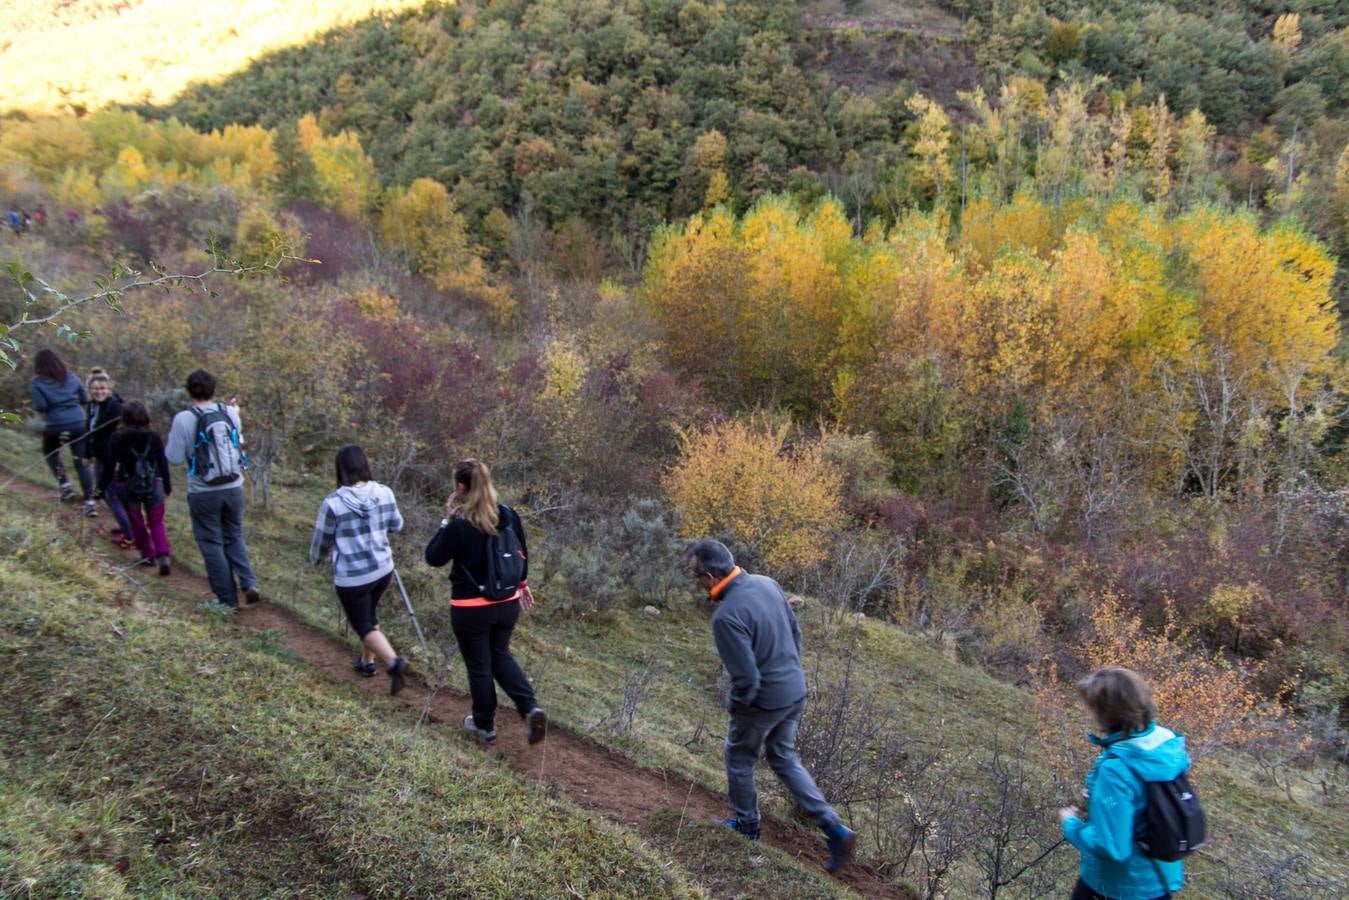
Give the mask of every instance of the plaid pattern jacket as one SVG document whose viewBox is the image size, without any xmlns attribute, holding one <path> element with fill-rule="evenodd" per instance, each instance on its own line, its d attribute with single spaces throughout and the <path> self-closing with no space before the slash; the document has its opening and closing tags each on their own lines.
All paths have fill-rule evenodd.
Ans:
<svg viewBox="0 0 1349 900">
<path fill-rule="evenodd" d="M 318 567 L 326 556 L 331 556 L 334 569 L 334 582 L 337 586 L 348 587 L 360 586 L 379 579 L 393 570 L 393 559 L 387 535 L 402 530 L 404 523 L 393 493 L 388 487 L 373 481 L 359 486 L 343 486 L 326 497 L 320 508 L 310 546 L 310 563 Z"/>
</svg>

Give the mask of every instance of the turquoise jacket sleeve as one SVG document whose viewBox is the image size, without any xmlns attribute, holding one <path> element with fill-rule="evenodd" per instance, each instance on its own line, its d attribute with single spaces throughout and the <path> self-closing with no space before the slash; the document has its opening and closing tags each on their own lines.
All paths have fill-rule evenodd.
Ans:
<svg viewBox="0 0 1349 900">
<path fill-rule="evenodd" d="M 1135 851 L 1134 823 L 1137 809 L 1136 800 L 1137 782 L 1117 761 L 1105 760 L 1099 767 L 1091 792 L 1087 822 L 1075 817 L 1063 821 L 1063 836 L 1082 853 L 1119 863 L 1126 861 Z"/>
</svg>

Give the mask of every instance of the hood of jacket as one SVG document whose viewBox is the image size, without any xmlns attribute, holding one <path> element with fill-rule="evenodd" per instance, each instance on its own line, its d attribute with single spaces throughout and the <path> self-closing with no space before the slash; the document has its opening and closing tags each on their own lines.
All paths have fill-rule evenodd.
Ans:
<svg viewBox="0 0 1349 900">
<path fill-rule="evenodd" d="M 348 508 L 362 517 L 369 517 L 370 513 L 379 505 L 378 483 L 372 481 L 355 485 L 339 487 L 335 493 L 339 500 Z"/>
<path fill-rule="evenodd" d="M 1131 734 L 1116 733 L 1103 738 L 1095 735 L 1088 735 L 1088 739 L 1104 751 L 1121 759 L 1140 778 L 1147 781 L 1170 781 L 1189 769 L 1190 760 L 1186 751 L 1184 737 L 1152 722 L 1145 730 Z"/>
</svg>

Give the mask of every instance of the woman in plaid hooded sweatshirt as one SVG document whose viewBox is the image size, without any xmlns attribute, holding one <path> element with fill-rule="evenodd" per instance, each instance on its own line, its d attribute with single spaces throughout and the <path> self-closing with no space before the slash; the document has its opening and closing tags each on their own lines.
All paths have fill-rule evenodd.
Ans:
<svg viewBox="0 0 1349 900">
<path fill-rule="evenodd" d="M 351 625 L 363 643 L 363 654 L 352 664 L 355 670 L 368 678 L 376 674 L 375 657 L 382 661 L 390 678 L 390 693 L 397 694 L 402 688 L 410 664 L 397 654 L 378 626 L 376 607 L 393 578 L 394 564 L 387 533 L 400 531 L 404 524 L 392 490 L 372 479 L 368 460 L 361 446 L 351 444 L 341 447 L 336 454 L 337 489 L 326 497 L 320 508 L 310 546 L 310 563 L 318 567 L 327 556 L 332 559 L 335 590 Z"/>
</svg>

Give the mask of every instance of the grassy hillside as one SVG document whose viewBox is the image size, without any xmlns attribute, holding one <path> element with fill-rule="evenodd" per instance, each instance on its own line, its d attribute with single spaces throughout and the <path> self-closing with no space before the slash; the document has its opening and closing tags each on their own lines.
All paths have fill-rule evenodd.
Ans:
<svg viewBox="0 0 1349 900">
<path fill-rule="evenodd" d="M 833 767 L 817 762 L 817 774 L 834 779 L 832 792 L 852 791 L 848 814 L 863 829 L 863 854 L 893 853 L 894 819 L 846 775 L 849 742 L 870 728 L 901 742 L 895 762 L 911 797 L 922 798 L 945 784 L 991 796 L 1014 779 L 1036 787 L 1048 784 L 1033 736 L 1036 723 L 1026 693 L 952 660 L 937 645 L 878 622 L 830 619 L 809 601 L 801 610 L 816 697 L 834 697 L 847 673 L 855 702 L 848 710 L 816 709 L 816 733 L 835 733 L 839 739 Z M 713 789 L 723 788 L 719 741 L 725 718 L 716 705 L 716 665 L 704 613 L 692 594 L 676 599 L 654 616 L 633 609 L 598 621 L 572 615 L 556 585 L 542 583 L 539 609 L 521 625 L 516 650 L 555 719 L 649 766 L 687 775 Z M 1190 866 L 1191 896 L 1336 896 L 1349 877 L 1344 861 L 1349 842 L 1341 803 L 1319 800 L 1306 788 L 1296 789 L 1291 800 L 1257 774 L 1251 760 L 1233 754 L 1206 768 L 1201 785 L 1213 816 L 1213 846 Z M 275 485 L 271 510 L 249 509 L 249 547 L 268 593 L 313 624 L 339 636 L 344 630 L 325 576 L 301 565 L 313 509 L 325 488 L 313 479 L 290 477 Z M 228 629 L 197 613 L 192 633 L 173 649 L 192 661 L 169 666 L 171 674 L 222 667 L 239 653 L 243 681 L 275 678 L 278 648 L 228 635 Z M 441 576 L 422 567 L 417 525 L 396 550 L 424 628 L 434 643 L 451 641 Z M 313 703 L 315 716 L 339 715 L 331 735 L 354 726 L 313 693 L 292 694 L 288 689 L 242 719 L 230 719 L 244 731 L 263 729 L 272 716 L 285 723 Z M 460 690 L 465 676 L 457 660 L 422 654 L 402 613 L 387 609 L 384 624 L 397 646 L 410 649 L 421 671 Z M 1037 891 L 1068 884 L 1076 857 L 1061 849 L 1041 868 Z M 169 519 L 180 565 L 200 565 L 186 530 L 186 515 L 175 498 Z M 0 464 L 29 471 L 35 454 L 29 441 L 9 433 L 0 442 Z M 976 896 L 980 863 L 972 856 L 957 863 L 952 896 Z M 1049 794 L 1028 800 L 1045 819 L 1024 824 L 1052 837 L 1052 809 L 1071 798 Z M 299 779 L 311 762 L 298 743 L 274 750 L 279 765 Z M 791 812 L 772 778 L 762 777 L 767 809 L 785 817 Z M 122 638 L 106 638 L 107 622 L 94 616 L 92 644 L 120 647 Z M 625 694 L 633 716 L 630 730 L 602 720 L 624 706 Z M 115 704 L 107 703 L 81 714 L 81 727 L 91 726 Z M 187 648 L 205 635 L 222 644 L 219 653 Z M 996 735 L 1005 768 L 990 767 L 988 751 Z M 223 690 L 237 678 L 202 681 L 198 689 Z M 313 762 L 330 772 L 341 767 L 320 753 Z M 91 671 L 109 665 L 98 653 L 89 652 Z M 1256 894 L 1232 894 L 1235 884 L 1258 885 Z M 547 535 L 536 536 L 536 554 L 549 552 Z M 90 671 L 89 692 L 109 695 Z M 407 512 L 414 523 L 429 514 L 412 506 Z M 232 732 L 213 739 L 228 746 L 239 737 Z M 41 835 L 27 838 L 33 849 L 46 846 Z M 1267 879 L 1275 870 L 1284 881 L 1282 889 Z M 645 672 L 648 692 L 633 690 Z M 62 565 L 43 560 L 43 572 Z M 43 531 L 43 540 L 65 541 Z"/>
<path fill-rule="evenodd" d="M 408 0 L 311 0 L 278 4 L 264 0 L 238 0 L 204 5 L 165 0 L 38 0 L 4 5 L 0 17 L 0 108 L 19 111 L 93 110 L 111 103 L 166 103 L 192 83 L 206 81 L 235 72 L 263 54 L 305 42 L 337 26 L 416 5 Z"/>
<path fill-rule="evenodd" d="M 198 597 L 157 579 L 140 591 L 99 560 L 106 551 L 83 529 L 65 533 L 50 523 L 48 503 L 6 491 L 6 521 L 0 532 L 0 628 L 16 662 L 0 679 L 0 736 L 8 749 L 0 785 L 0 896 L 164 896 L 420 896 L 547 897 L 577 894 L 614 897 L 755 895 L 773 886 L 782 896 L 810 897 L 847 895 L 779 852 L 725 844 L 721 835 L 668 809 L 643 824 L 645 839 L 522 779 L 446 727 L 423 725 L 412 709 L 326 682 L 284 645 L 278 632 L 243 630 Z M 697 871 L 689 873 L 675 858 L 691 860 Z"/>
<path fill-rule="evenodd" d="M 8 711 L 0 725 L 8 752 L 0 792 L 4 815 L 0 892 L 55 896 L 69 889 L 96 896 L 284 894 L 319 884 L 346 894 L 450 896 L 471 890 L 484 896 L 557 895 L 572 887 L 592 893 L 682 895 L 693 889 L 631 836 L 527 787 L 458 743 L 419 733 L 390 706 L 365 707 L 323 686 L 265 636 L 239 633 L 226 618 L 197 610 L 190 602 L 117 593 L 118 582 L 99 571 L 79 542 L 41 522 L 41 511 L 10 507 L 0 547 L 3 631 L 17 661 L 0 681 L 0 698 Z"/>
</svg>

